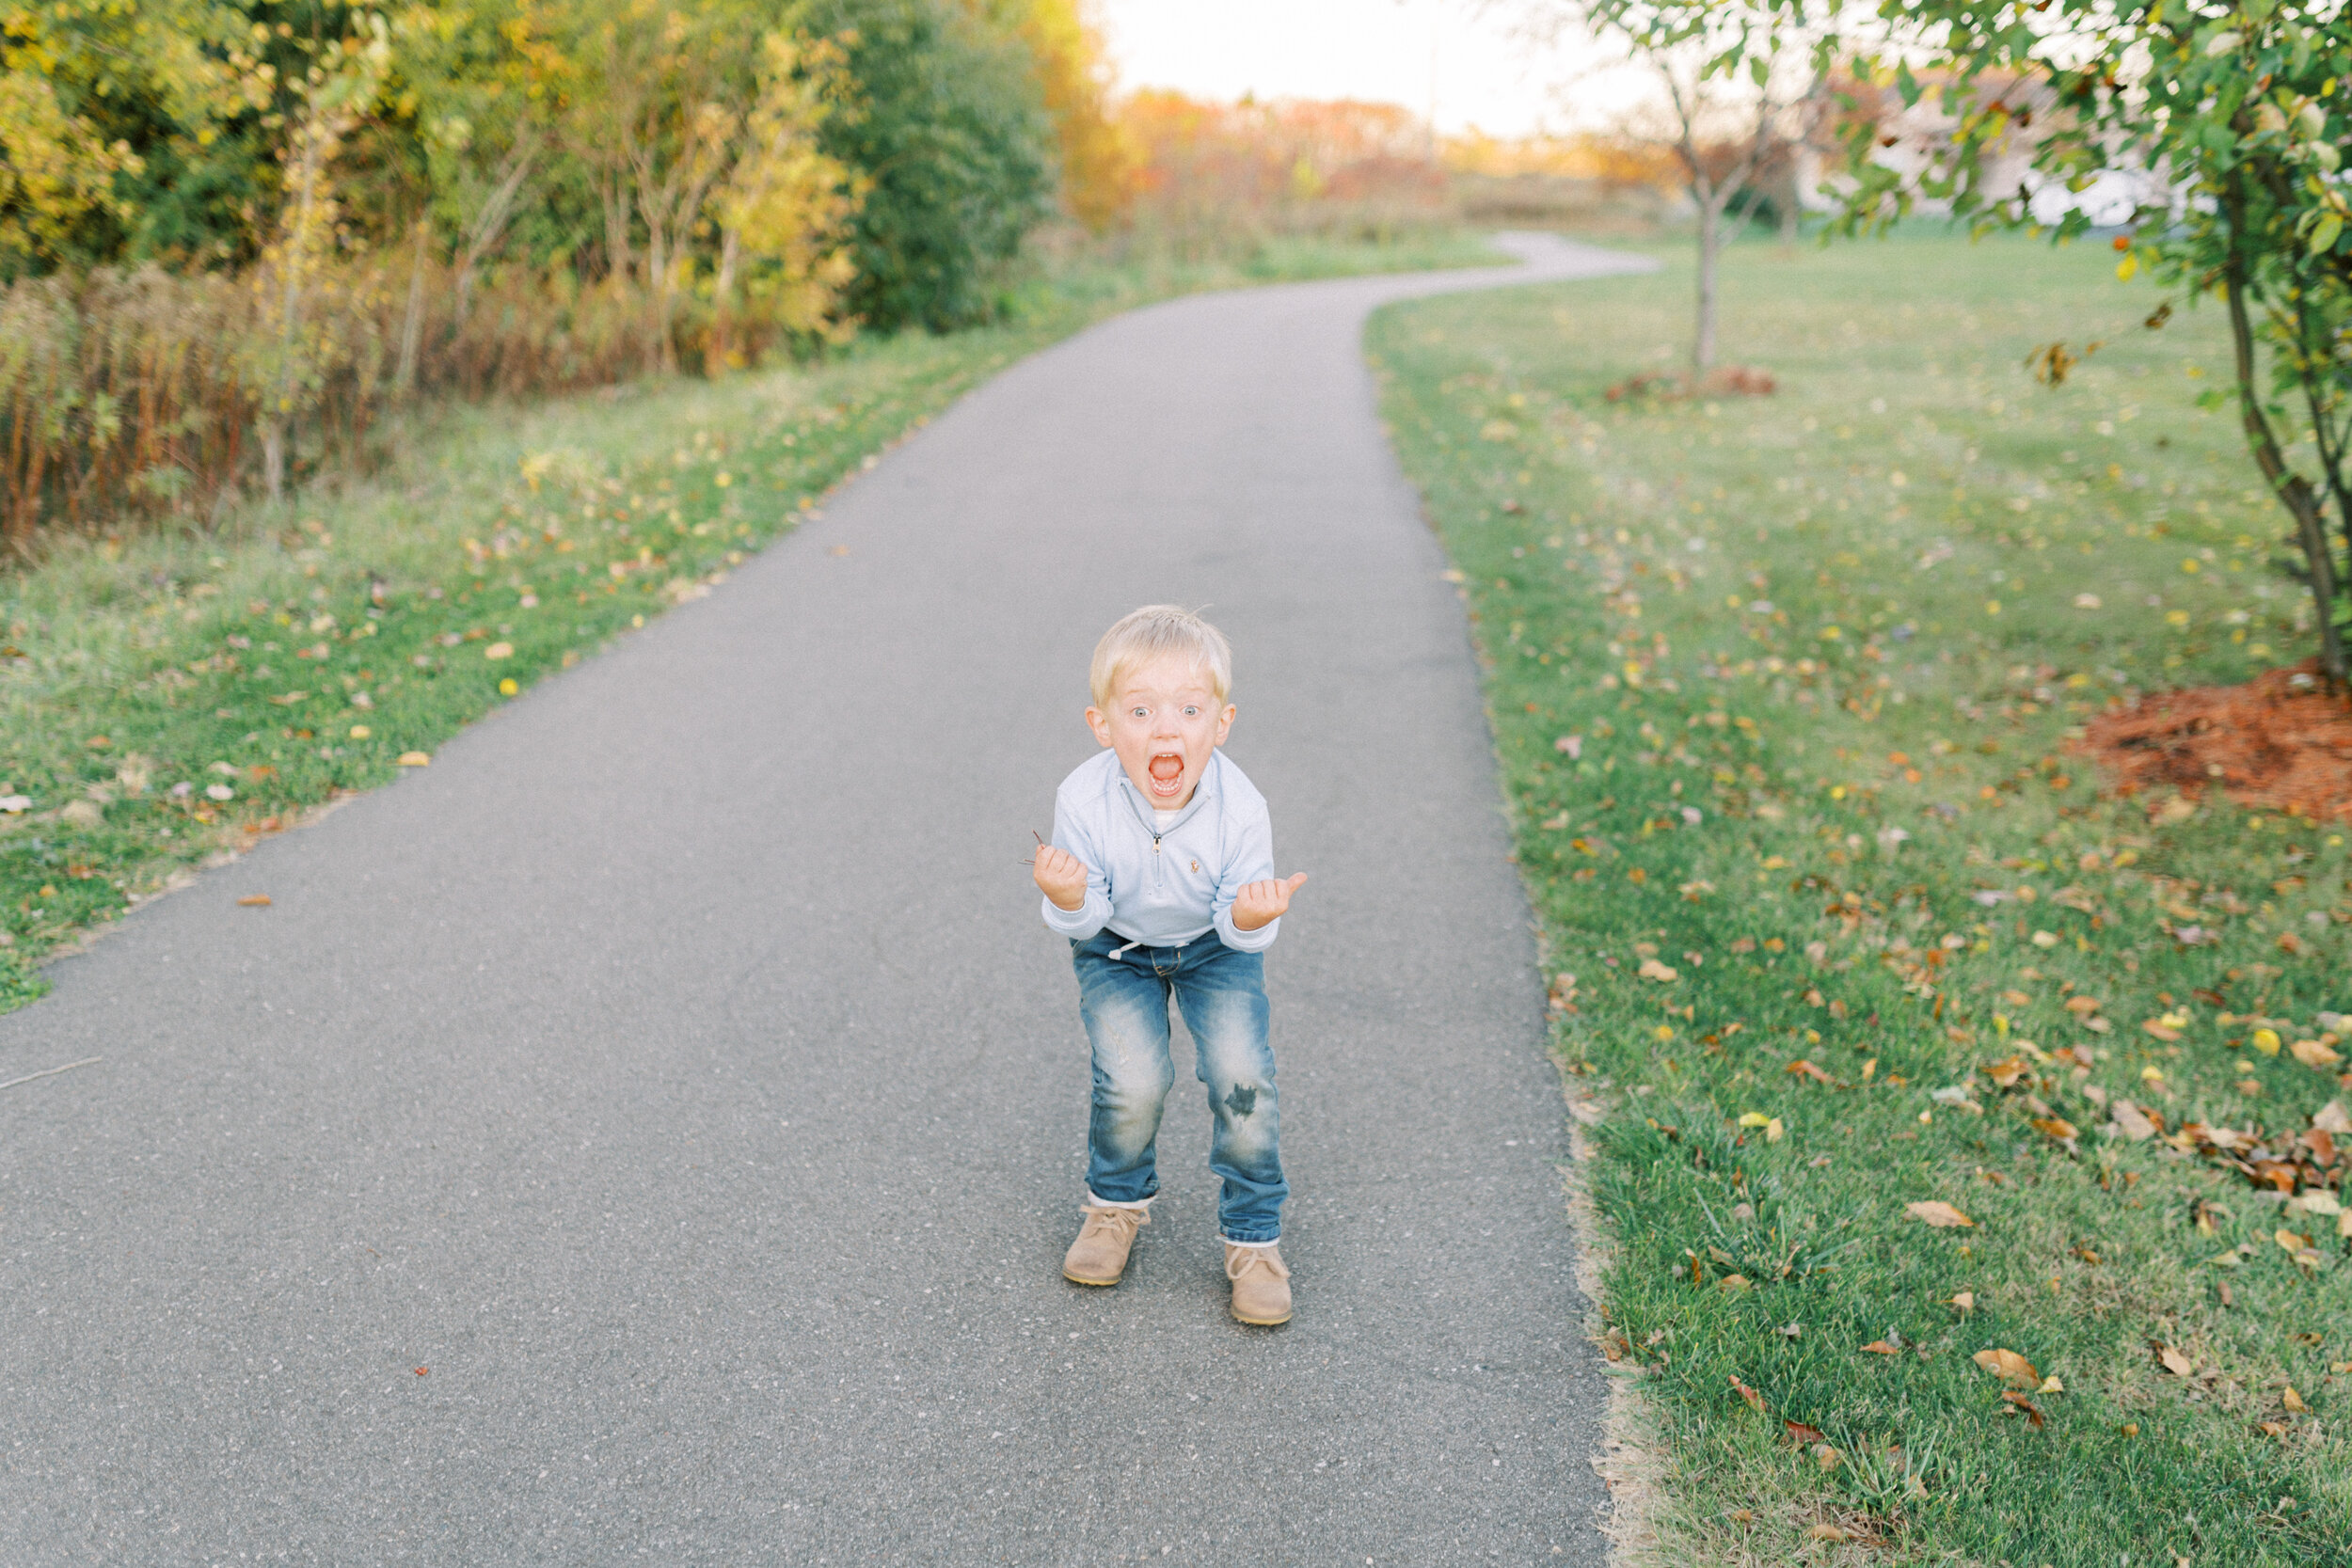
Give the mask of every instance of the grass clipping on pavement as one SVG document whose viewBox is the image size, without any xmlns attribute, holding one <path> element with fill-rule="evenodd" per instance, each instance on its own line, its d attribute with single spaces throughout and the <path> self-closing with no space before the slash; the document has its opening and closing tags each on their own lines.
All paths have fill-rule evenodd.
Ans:
<svg viewBox="0 0 2352 1568">
<path fill-rule="evenodd" d="M 209 861 L 298 823 L 306 813 L 422 765 L 450 735 L 668 609 L 715 589 L 752 552 L 814 516 L 826 490 L 1009 360 L 1124 307 L 1188 290 L 1290 278 L 1507 261 L 1472 235 L 1415 235 L 1395 245 L 1290 240 L 1232 262 L 1077 264 L 1036 280 L 1010 325 L 939 338 L 919 334 L 865 343 L 834 363 L 705 382 L 648 384 L 537 404 L 452 406 L 432 415 L 383 474 L 318 487 L 279 514 L 233 520 L 215 532 L 138 533 L 64 542 L 38 565 L 0 578 L 0 1012 L 47 990 L 37 962 Z"/>
<path fill-rule="evenodd" d="M 1775 396 L 1684 400 L 1608 394 L 1679 352 L 1691 283 L 1677 252 L 1661 275 L 1437 299 L 1383 311 L 1371 339 L 1394 438 L 1443 535 L 1474 621 L 1520 863 L 1544 926 L 1558 1050 L 1597 1152 L 1587 1172 L 1613 1241 L 1601 1344 L 1617 1376 L 1637 1377 L 1667 1455 L 1661 1560 L 2277 1564 L 2352 1560 L 2352 1202 L 2345 822 L 2243 809 L 2219 790 L 2116 789 L 2081 749 L 2092 721 L 2155 690 L 2239 682 L 2308 651 L 2309 597 L 2274 565 L 2280 529 L 2227 415 L 2195 405 L 2229 366 L 2217 313 L 2187 309 L 2148 331 L 2155 301 L 2090 251 L 1922 237 L 1823 250 L 1737 249 L 1725 262 L 1725 340 L 1778 378 Z M 2057 339 L 2106 342 L 2058 388 L 2036 383 L 2026 356 Z"/>
</svg>

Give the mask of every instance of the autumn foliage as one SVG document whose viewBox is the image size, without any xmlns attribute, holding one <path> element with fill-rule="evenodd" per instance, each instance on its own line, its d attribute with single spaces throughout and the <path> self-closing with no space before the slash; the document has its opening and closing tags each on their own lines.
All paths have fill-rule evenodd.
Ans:
<svg viewBox="0 0 2352 1568">
<path fill-rule="evenodd" d="M 1189 249 L 1216 245 L 1235 233 L 1310 230 L 1383 233 L 1451 217 L 1450 188 L 1424 125 L 1400 105 L 1347 100 L 1213 103 L 1161 89 L 1131 94 L 1119 109 L 1119 126 L 1136 150 L 1139 165 L 1132 200 L 1132 221 L 1137 229 Z"/>
<path fill-rule="evenodd" d="M 378 10 L 336 0 L 143 0 L 135 7 L 26 0 L 0 13 L 0 529 L 22 550 L 51 526 L 97 527 L 141 515 L 202 520 L 244 493 L 267 493 L 358 451 L 385 408 L 421 394 L 533 394 L 675 370 L 712 371 L 820 347 L 860 326 L 952 328 L 993 312 L 993 276 L 1057 201 L 1093 226 L 1115 222 L 1133 185 L 1133 159 L 1107 106 L 1100 46 L 1078 0 L 411 0 Z"/>
</svg>

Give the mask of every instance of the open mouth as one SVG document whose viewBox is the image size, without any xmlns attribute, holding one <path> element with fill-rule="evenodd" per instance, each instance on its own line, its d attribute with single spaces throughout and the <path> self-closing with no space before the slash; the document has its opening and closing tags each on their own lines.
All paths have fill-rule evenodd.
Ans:
<svg viewBox="0 0 2352 1568">
<path fill-rule="evenodd" d="M 1179 753 L 1157 753 L 1152 757 L 1148 769 L 1152 794 L 1155 798 L 1173 799 L 1179 792 L 1184 769 L 1184 760 Z"/>
</svg>

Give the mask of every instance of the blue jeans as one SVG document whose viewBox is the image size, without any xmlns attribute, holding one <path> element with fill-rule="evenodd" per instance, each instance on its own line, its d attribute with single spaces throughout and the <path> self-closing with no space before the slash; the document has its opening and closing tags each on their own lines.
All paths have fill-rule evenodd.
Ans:
<svg viewBox="0 0 2352 1568">
<path fill-rule="evenodd" d="M 1155 1141 L 1167 1095 L 1173 1083 L 1168 1006 L 1171 991 L 1196 1045 L 1197 1076 L 1206 1085 L 1214 1122 L 1210 1165 L 1222 1181 L 1219 1214 L 1222 1235 L 1234 1242 L 1263 1243 L 1279 1239 L 1280 1208 L 1289 1192 L 1279 1163 L 1278 1101 L 1261 955 L 1227 948 L 1213 930 L 1179 948 L 1133 947 L 1118 958 L 1109 956 L 1128 940 L 1108 929 L 1072 944 L 1083 1019 L 1093 1051 L 1088 1185 L 1093 1196 L 1110 1203 L 1137 1203 L 1156 1194 Z"/>
</svg>

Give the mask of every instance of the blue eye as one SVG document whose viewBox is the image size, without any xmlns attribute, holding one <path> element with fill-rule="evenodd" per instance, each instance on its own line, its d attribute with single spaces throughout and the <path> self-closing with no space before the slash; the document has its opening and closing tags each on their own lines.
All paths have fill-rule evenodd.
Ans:
<svg viewBox="0 0 2352 1568">
<path fill-rule="evenodd" d="M 1184 710 L 1186 717 L 1198 717 L 1200 711 L 1197 705 L 1187 705 Z"/>
</svg>

